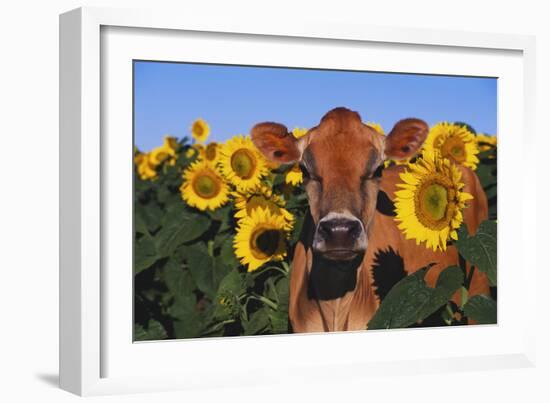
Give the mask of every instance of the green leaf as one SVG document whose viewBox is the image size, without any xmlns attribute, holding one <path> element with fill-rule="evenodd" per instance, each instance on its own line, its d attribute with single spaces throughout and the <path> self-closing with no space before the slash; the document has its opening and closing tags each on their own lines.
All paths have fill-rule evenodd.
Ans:
<svg viewBox="0 0 550 403">
<path fill-rule="evenodd" d="M 147 324 L 146 328 L 138 324 L 134 324 L 134 341 L 158 340 L 162 340 L 167 338 L 167 334 L 164 328 L 161 323 L 155 320 L 150 319 Z"/>
<path fill-rule="evenodd" d="M 225 206 L 217 209 L 209 213 L 209 215 L 213 220 L 220 221 L 220 226 L 218 229 L 218 233 L 225 231 L 233 227 L 232 222 L 232 206 L 229 204 Z"/>
<path fill-rule="evenodd" d="M 220 282 L 214 304 L 213 319 L 216 320 L 221 321 L 233 318 L 238 317 L 241 307 L 239 300 L 239 296 L 244 293 L 245 289 L 244 284 L 244 279 L 238 271 L 237 269 L 232 269 Z"/>
<path fill-rule="evenodd" d="M 276 334 L 284 333 L 288 333 L 288 309 L 279 309 L 276 311 L 271 311 L 269 315 L 269 319 L 271 324 L 272 332 Z"/>
<path fill-rule="evenodd" d="M 148 230 L 147 225 L 143 218 L 136 213 L 134 216 L 134 226 L 136 233 L 141 234 L 150 235 L 149 232 L 149 228 Z"/>
<path fill-rule="evenodd" d="M 299 214 L 295 214 L 295 218 L 290 240 L 292 244 L 293 244 L 297 243 L 300 237 L 305 218 L 305 215 Z"/>
<path fill-rule="evenodd" d="M 493 185 L 491 185 L 487 188 L 485 190 L 486 195 L 488 199 L 490 199 L 497 196 L 497 188 L 496 183 Z"/>
<path fill-rule="evenodd" d="M 278 303 L 278 294 L 275 285 L 275 281 L 274 277 L 270 277 L 265 280 L 264 287 L 264 293 L 263 295 L 267 298 Z"/>
<path fill-rule="evenodd" d="M 467 260 L 481 271 L 487 274 L 490 282 L 491 286 L 495 286 L 497 282 L 497 225 L 495 221 L 483 221 L 480 225 L 476 234 L 470 238 L 464 225 L 459 229 L 458 239 L 455 244 L 460 254 Z"/>
<path fill-rule="evenodd" d="M 235 256 L 233 244 L 233 236 L 229 236 L 223 243 L 220 250 L 220 255 L 225 263 L 232 267 L 236 267 L 240 266 L 240 263 L 236 256 Z"/>
<path fill-rule="evenodd" d="M 164 266 L 164 279 L 167 287 L 174 296 L 185 296 L 192 295 L 193 291 L 196 287 L 196 286 L 188 270 L 183 269 L 182 266 L 172 259 L 169 259 Z"/>
<path fill-rule="evenodd" d="M 135 228 L 137 232 L 144 233 L 150 232 L 153 233 L 160 227 L 163 213 L 161 209 L 156 204 L 152 203 L 147 204 L 147 205 L 136 203 L 134 211 L 135 223 Z"/>
<path fill-rule="evenodd" d="M 486 296 L 480 295 L 475 295 L 468 300 L 464 307 L 464 312 L 467 317 L 476 321 L 480 324 L 497 324 L 497 306 L 496 302 L 492 299 Z"/>
<path fill-rule="evenodd" d="M 441 272 L 435 288 L 430 287 L 424 282 L 424 277 L 428 268 L 423 268 L 399 281 L 389 292 L 383 301 L 375 315 L 368 324 L 368 329 L 382 329 L 407 327 L 424 319 L 447 303 L 457 289 L 461 286 L 464 279 L 461 269 L 457 266 L 451 266 Z"/>
<path fill-rule="evenodd" d="M 238 297 L 243 291 L 243 279 L 239 272 L 235 269 L 233 269 L 222 279 L 219 285 L 218 291 L 218 295 L 229 293 L 233 295 Z"/>
<path fill-rule="evenodd" d="M 224 263 L 223 259 L 219 256 L 215 258 L 209 255 L 207 248 L 204 243 L 200 243 L 184 248 L 184 255 L 187 261 L 187 264 L 193 278 L 199 289 L 213 299 L 221 281 L 231 268 Z"/>
<path fill-rule="evenodd" d="M 497 184 L 497 178 L 496 174 L 497 172 L 496 159 L 495 161 L 495 165 L 491 164 L 479 164 L 475 172 L 477 174 L 481 184 L 484 189 L 490 188 L 489 187 Z"/>
<path fill-rule="evenodd" d="M 462 308 L 464 307 L 468 300 L 468 291 L 463 285 L 460 289 L 460 303 L 459 307 Z"/>
<path fill-rule="evenodd" d="M 174 303 L 169 310 L 169 314 L 176 319 L 174 322 L 174 333 L 177 338 L 187 338 L 199 336 L 202 329 L 201 316 L 197 309 L 196 299 L 194 295 L 183 295 L 175 298 Z"/>
<path fill-rule="evenodd" d="M 210 225 L 209 219 L 205 216 L 187 211 L 181 207 L 173 210 L 164 217 L 162 227 L 156 235 L 155 240 L 158 252 L 160 256 L 168 256 L 172 254 L 176 248 L 184 243 L 191 241 L 197 238 L 207 231 Z"/>
<path fill-rule="evenodd" d="M 243 322 L 242 324 L 244 331 L 244 335 L 252 335 L 264 333 L 270 325 L 269 316 L 269 308 L 262 308 L 252 314 L 248 322 Z"/>
<path fill-rule="evenodd" d="M 278 302 L 281 309 L 284 307 L 284 309 L 288 309 L 289 299 L 289 278 L 287 277 L 282 277 L 276 284 L 276 289 L 278 297 Z"/>
<path fill-rule="evenodd" d="M 137 274 L 153 265 L 159 258 L 157 252 L 154 242 L 150 236 L 144 235 L 135 243 L 134 248 L 134 274 Z"/>
</svg>

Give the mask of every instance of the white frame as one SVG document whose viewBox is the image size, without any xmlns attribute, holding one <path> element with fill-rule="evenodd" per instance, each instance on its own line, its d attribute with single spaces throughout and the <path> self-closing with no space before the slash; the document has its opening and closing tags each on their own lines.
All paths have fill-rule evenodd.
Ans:
<svg viewBox="0 0 550 403">
<path fill-rule="evenodd" d="M 414 44 L 485 49 L 514 50 L 523 52 L 523 86 L 525 93 L 523 104 L 524 137 L 523 156 L 534 147 L 534 38 L 526 36 L 359 26 L 355 25 L 313 22 L 299 24 L 238 19 L 211 19 L 199 21 L 188 15 L 152 12 L 148 10 L 117 10 L 94 8 L 82 8 L 63 14 L 60 19 L 60 306 L 60 383 L 62 388 L 83 395 L 205 387 L 199 378 L 180 378 L 173 373 L 154 378 L 130 376 L 102 377 L 102 348 L 106 344 L 100 329 L 105 309 L 100 278 L 102 265 L 100 221 L 101 169 L 105 167 L 101 151 L 100 132 L 103 128 L 100 118 L 100 27 L 105 26 L 131 27 L 263 35 L 296 38 L 334 39 L 399 44 Z M 308 377 L 322 380 L 325 367 L 338 368 L 339 377 L 387 373 L 423 372 L 529 366 L 534 364 L 534 321 L 524 320 L 525 342 L 522 349 L 508 354 L 468 357 L 422 358 L 405 361 L 394 360 L 381 363 L 352 362 L 327 364 L 308 371 Z M 292 365 L 281 374 L 253 378 L 253 383 L 290 381 L 298 375 L 305 376 L 299 365 Z M 534 232 L 535 211 L 524 206 L 520 213 L 524 223 L 523 234 Z M 534 254 L 525 259 L 524 277 L 537 275 Z M 531 290 L 525 294 L 525 305 L 534 313 L 535 292 Z M 296 344 L 307 344 L 316 335 L 303 335 L 294 339 Z M 237 378 L 227 377 L 226 381 L 210 382 L 210 386 L 235 384 Z M 535 175 L 523 179 L 525 188 L 535 189 Z M 345 337 L 356 339 L 364 337 L 364 333 L 354 333 Z M 250 338 L 250 343 L 261 343 L 258 338 Z M 272 338 L 265 343 L 279 343 Z M 244 385 L 248 381 L 241 379 L 239 384 Z"/>
</svg>

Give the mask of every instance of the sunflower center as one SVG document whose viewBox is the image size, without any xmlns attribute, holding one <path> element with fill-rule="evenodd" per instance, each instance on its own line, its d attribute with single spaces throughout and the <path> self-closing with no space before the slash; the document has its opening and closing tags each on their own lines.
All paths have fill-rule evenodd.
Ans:
<svg viewBox="0 0 550 403">
<path fill-rule="evenodd" d="M 201 137 L 204 133 L 204 128 L 201 123 L 196 122 L 198 123 L 194 123 L 192 131 L 194 132 L 196 136 Z"/>
<path fill-rule="evenodd" d="M 423 196 L 423 202 L 421 205 L 425 213 L 429 214 L 434 220 L 441 220 L 445 215 L 447 203 L 447 192 L 446 188 L 438 184 L 433 184 L 428 186 L 424 189 Z"/>
<path fill-rule="evenodd" d="M 208 174 L 205 173 L 198 176 L 193 183 L 193 189 L 200 197 L 209 199 L 214 197 L 218 194 L 220 190 L 220 186 L 219 182 L 215 178 Z"/>
<path fill-rule="evenodd" d="M 248 150 L 244 149 L 240 149 L 233 153 L 231 160 L 231 166 L 236 175 L 243 179 L 248 179 L 252 177 L 254 173 L 256 166 L 256 159 L 254 155 Z"/>
<path fill-rule="evenodd" d="M 459 163 L 464 162 L 466 159 L 465 143 L 459 138 L 457 137 L 449 137 L 441 147 L 442 156 L 445 157 L 450 158 L 455 161 Z"/>
<path fill-rule="evenodd" d="M 415 196 L 415 208 L 419 221 L 425 226 L 433 230 L 439 230 L 445 227 L 448 223 L 454 212 L 455 203 L 453 201 L 455 191 L 441 178 L 428 178 L 420 188 Z"/>
<path fill-rule="evenodd" d="M 250 239 L 250 248 L 255 257 L 259 259 L 264 259 L 268 258 L 272 256 L 280 249 L 281 243 L 283 239 L 283 234 L 280 230 L 272 229 L 264 229 L 266 228 L 257 230 L 253 233 Z"/>
<path fill-rule="evenodd" d="M 205 156 L 207 160 L 211 161 L 215 160 L 217 153 L 217 144 L 215 143 L 212 143 L 208 144 L 205 150 Z"/>
</svg>

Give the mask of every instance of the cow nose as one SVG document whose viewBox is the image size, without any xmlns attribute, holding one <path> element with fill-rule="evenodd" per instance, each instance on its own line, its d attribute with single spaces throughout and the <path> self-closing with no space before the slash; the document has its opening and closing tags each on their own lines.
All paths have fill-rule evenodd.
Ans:
<svg viewBox="0 0 550 403">
<path fill-rule="evenodd" d="M 343 244 L 348 243 L 345 241 L 354 240 L 360 236 L 362 231 L 361 223 L 357 220 L 354 220 L 338 218 L 319 222 L 319 230 L 320 234 L 327 242 L 339 244 Z"/>
</svg>

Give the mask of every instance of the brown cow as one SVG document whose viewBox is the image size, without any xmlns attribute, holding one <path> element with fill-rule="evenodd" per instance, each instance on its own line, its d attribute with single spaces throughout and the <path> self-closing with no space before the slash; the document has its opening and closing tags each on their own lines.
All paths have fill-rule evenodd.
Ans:
<svg viewBox="0 0 550 403">
<path fill-rule="evenodd" d="M 434 285 L 440 272 L 450 265 L 458 264 L 458 253 L 452 245 L 444 252 L 435 252 L 404 238 L 394 219 L 392 202 L 402 167 L 397 165 L 381 170 L 385 159 L 405 159 L 415 155 L 426 139 L 429 129 L 426 123 L 418 119 L 406 119 L 397 123 L 387 137 L 383 136 L 367 125 L 363 124 L 359 114 L 344 108 L 337 108 L 325 114 L 319 125 L 309 130 L 306 136 L 296 139 L 283 125 L 275 123 L 261 123 L 252 128 L 251 137 L 258 149 L 270 160 L 280 163 L 299 162 L 304 174 L 304 184 L 310 206 L 310 215 L 304 224 L 300 242 L 296 246 L 292 263 L 290 283 L 289 318 L 294 332 L 315 332 L 365 329 L 379 306 L 383 286 L 375 281 L 374 270 L 382 270 L 381 277 L 391 276 L 397 266 L 401 267 L 405 276 L 431 263 L 437 263 L 428 270 L 425 279 L 430 286 Z M 476 175 L 468 168 L 461 168 L 466 191 L 474 196 L 464 212 L 464 219 L 471 234 L 475 232 L 480 222 L 488 216 L 487 199 Z M 490 293 L 486 275 L 476 270 L 471 281 L 470 295 Z"/>
</svg>

